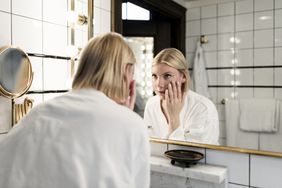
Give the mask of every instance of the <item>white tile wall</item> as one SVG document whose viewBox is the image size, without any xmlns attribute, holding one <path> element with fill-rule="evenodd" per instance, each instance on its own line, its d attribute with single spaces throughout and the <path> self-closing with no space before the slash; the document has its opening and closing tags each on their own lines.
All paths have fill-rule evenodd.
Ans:
<svg viewBox="0 0 282 188">
<path fill-rule="evenodd" d="M 275 8 L 282 8 L 282 0 L 275 0 Z"/>
<path fill-rule="evenodd" d="M 221 67 L 229 67 L 234 65 L 231 63 L 235 61 L 233 61 L 234 59 L 234 54 L 230 51 L 219 51 L 218 54 L 218 66 Z"/>
<path fill-rule="evenodd" d="M 218 165 L 226 166 L 228 169 L 228 181 L 234 183 L 239 183 L 245 185 L 249 185 L 249 155 L 245 154 L 240 154 L 236 153 L 219 151 L 207 149 L 206 152 L 206 162 L 207 164 Z"/>
<path fill-rule="evenodd" d="M 205 35 L 212 34 L 216 34 L 217 30 L 217 22 L 215 18 L 210 18 L 212 19 L 203 19 L 201 22 L 201 33 Z"/>
<path fill-rule="evenodd" d="M 43 21 L 45 21 L 62 25 L 66 26 L 67 25 L 67 21 L 66 16 L 68 8 L 68 1 L 66 0 L 59 0 L 61 1 L 53 0 L 43 0 L 43 8 L 44 6 L 43 13 Z M 53 5 L 55 4 L 56 6 Z"/>
<path fill-rule="evenodd" d="M 236 31 L 245 31 L 252 30 L 253 28 L 253 14 L 239 14 L 241 15 L 236 15 Z"/>
<path fill-rule="evenodd" d="M 12 0 L 12 13 L 23 16 L 40 20 L 42 20 L 42 1 L 36 0 Z"/>
<path fill-rule="evenodd" d="M 223 3 L 218 5 L 218 16 L 223 16 L 234 15 L 234 3 L 232 2 L 230 3 Z"/>
<path fill-rule="evenodd" d="M 234 16 L 227 16 L 223 17 L 219 17 L 218 20 L 218 33 L 234 32 Z"/>
<path fill-rule="evenodd" d="M 260 156 L 252 155 L 251 157 L 250 166 L 251 174 L 250 178 L 250 182 L 251 186 L 269 188 L 267 187 L 277 188 L 281 187 L 281 183 L 282 165 L 282 159 L 280 158 L 275 158 Z"/>
<path fill-rule="evenodd" d="M 40 91 L 43 90 L 43 73 L 42 69 L 43 67 L 42 58 L 36 57 L 29 57 L 32 65 L 33 73 L 33 81 L 31 86 L 29 90 L 33 91 L 36 90 Z"/>
<path fill-rule="evenodd" d="M 239 66 L 253 66 L 253 49 L 247 49 L 245 50 L 241 49 L 243 50 L 238 50 L 236 54 L 235 55 L 237 61 L 235 61 L 236 65 Z"/>
<path fill-rule="evenodd" d="M 191 8 L 193 9 L 188 9 L 186 13 L 186 21 L 195 20 L 200 19 L 201 14 L 200 12 L 200 8 Z"/>
<path fill-rule="evenodd" d="M 216 52 L 207 52 L 206 51 L 205 56 L 207 67 L 215 67 L 219 66 L 217 64 L 217 56 Z"/>
<path fill-rule="evenodd" d="M 255 15 L 255 29 L 262 29 L 273 28 L 273 11 L 265 11 L 263 12 L 256 12 Z"/>
<path fill-rule="evenodd" d="M 9 45 L 11 44 L 11 27 L 1 27 L 0 38 L 0 46 Z M 3 12 L 0 12 L 0 16 L 1 24 L 4 26 L 10 26 L 11 24 L 11 15 L 7 13 Z"/>
<path fill-rule="evenodd" d="M 218 42 L 217 40 L 218 46 L 218 50 L 231 50 L 229 49 L 234 48 L 234 43 L 230 42 L 230 39 L 233 38 L 234 38 L 234 34 L 232 33 L 229 33 L 225 34 L 218 34 Z"/>
<path fill-rule="evenodd" d="M 281 47 L 282 45 L 282 29 L 281 28 L 279 29 L 275 29 L 275 41 L 274 39 L 275 43 L 276 48 L 277 47 Z"/>
<path fill-rule="evenodd" d="M 186 22 L 186 30 L 187 36 L 196 36 L 194 35 L 198 36 L 200 32 L 200 21 L 198 20 L 194 21 L 192 21 Z"/>
<path fill-rule="evenodd" d="M 275 65 L 282 65 L 282 48 L 275 48 L 275 59 L 274 62 L 275 60 Z"/>
<path fill-rule="evenodd" d="M 3 0 L 1 1 L 0 2 L 0 10 L 8 12 L 11 12 L 11 5 L 10 0 Z"/>
<path fill-rule="evenodd" d="M 273 1 L 271 0 L 272 1 L 258 0 L 254 0 L 254 10 L 256 11 L 269 10 L 273 9 Z"/>
<path fill-rule="evenodd" d="M 164 157 L 164 152 L 168 150 L 168 146 L 167 144 L 163 144 L 151 142 L 150 144 L 151 148 L 151 155 L 156 156 Z"/>
<path fill-rule="evenodd" d="M 217 35 L 206 35 L 209 40 L 209 42 L 207 44 L 203 45 L 204 50 L 208 52 L 209 51 L 216 51 L 217 49 L 217 41 L 216 43 L 217 39 Z M 196 38 L 199 39 L 199 37 Z"/>
<path fill-rule="evenodd" d="M 273 69 L 259 68 L 260 69 L 255 69 L 254 72 L 254 84 L 257 85 L 272 85 L 274 84 L 273 79 L 274 79 L 273 76 L 274 71 Z"/>
<path fill-rule="evenodd" d="M 203 6 L 201 9 L 201 18 L 212 18 L 217 16 L 217 9 L 216 5 L 213 5 L 209 6 Z"/>
<path fill-rule="evenodd" d="M 259 98 L 272 98 L 274 94 L 273 90 L 275 89 L 271 88 L 254 88 L 254 97 Z"/>
<path fill-rule="evenodd" d="M 266 47 L 273 47 L 273 30 L 257 30 L 256 32 L 255 30 L 254 37 L 254 42 L 255 48 Z"/>
<path fill-rule="evenodd" d="M 273 48 L 263 48 L 261 49 L 255 49 L 254 52 L 254 65 L 257 66 L 272 65 L 274 64 L 273 59 Z"/>
<path fill-rule="evenodd" d="M 275 10 L 275 27 L 282 27 L 282 9 L 277 9 L 279 10 Z"/>
<path fill-rule="evenodd" d="M 42 53 L 42 22 L 40 21 L 19 16 L 13 15 L 12 18 L 12 45 L 15 45 L 21 47 L 24 51 L 34 53 Z"/>
<path fill-rule="evenodd" d="M 253 69 L 236 69 L 238 70 L 240 74 L 238 75 L 236 75 L 236 81 L 239 81 L 240 84 L 238 85 L 253 85 L 254 81 L 253 80 Z"/>
<path fill-rule="evenodd" d="M 247 31 L 249 32 L 239 32 L 235 34 L 235 36 L 238 41 L 239 42 L 235 43 L 237 48 L 242 49 L 246 49 L 253 48 L 253 32 L 251 31 Z M 262 40 L 264 39 L 259 39 Z"/>
<path fill-rule="evenodd" d="M 240 1 L 236 2 L 236 14 L 247 13 L 253 12 L 253 0 L 243 0 L 245 1 Z"/>
</svg>

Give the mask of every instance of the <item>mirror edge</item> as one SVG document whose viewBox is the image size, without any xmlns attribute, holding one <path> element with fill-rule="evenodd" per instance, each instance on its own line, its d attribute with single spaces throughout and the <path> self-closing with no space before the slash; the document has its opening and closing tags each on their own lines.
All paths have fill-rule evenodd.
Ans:
<svg viewBox="0 0 282 188">
<path fill-rule="evenodd" d="M 158 138 L 150 137 L 150 142 L 164 144 L 170 144 L 184 146 L 194 147 L 208 149 L 223 151 L 228 152 L 234 152 L 248 154 L 259 155 L 273 157 L 282 158 L 282 153 L 280 152 L 276 152 L 260 150 L 249 149 L 245 149 L 237 147 L 225 146 L 216 145 L 206 144 L 195 143 L 183 141 L 173 140 L 162 139 Z"/>
</svg>

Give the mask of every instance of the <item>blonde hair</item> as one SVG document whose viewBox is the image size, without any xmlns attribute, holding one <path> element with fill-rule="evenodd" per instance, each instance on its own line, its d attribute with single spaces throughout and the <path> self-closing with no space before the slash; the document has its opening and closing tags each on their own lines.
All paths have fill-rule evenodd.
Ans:
<svg viewBox="0 0 282 188">
<path fill-rule="evenodd" d="M 127 80 L 125 76 L 125 68 L 127 64 L 135 64 L 136 61 L 133 53 L 120 34 L 112 32 L 104 35 L 92 38 L 88 43 L 84 49 L 82 54 L 80 58 L 79 65 L 72 84 L 73 89 L 92 88 L 96 89 L 102 92 L 110 98 L 116 101 L 123 101 L 128 97 L 129 91 Z"/>
<path fill-rule="evenodd" d="M 174 48 L 166 48 L 157 54 L 154 59 L 153 62 L 152 66 L 156 65 L 157 64 L 165 64 L 176 69 L 183 74 L 186 80 L 182 86 L 182 91 L 187 91 L 189 87 L 190 76 L 189 74 L 188 67 L 188 63 L 186 63 L 186 60 L 183 54 L 178 49 Z"/>
</svg>

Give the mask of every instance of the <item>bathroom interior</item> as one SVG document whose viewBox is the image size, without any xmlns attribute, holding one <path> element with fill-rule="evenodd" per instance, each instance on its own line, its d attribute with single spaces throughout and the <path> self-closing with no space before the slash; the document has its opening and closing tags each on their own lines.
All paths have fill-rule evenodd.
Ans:
<svg viewBox="0 0 282 188">
<path fill-rule="evenodd" d="M 154 55 L 164 48 L 169 47 L 178 48 L 186 57 L 191 75 L 193 75 L 193 65 L 198 42 L 204 50 L 203 56 L 205 60 L 207 81 L 210 98 L 217 108 L 220 128 L 219 145 L 213 145 L 155 138 L 150 138 L 151 150 L 151 187 L 187 187 L 274 188 L 282 187 L 281 177 L 282 171 L 282 39 L 282 0 L 141 0 L 7 0 L 0 0 L 0 18 L 2 25 L 0 35 L 0 46 L 12 46 L 19 47 L 28 56 L 32 68 L 29 67 L 27 85 L 23 93 L 12 95 L 1 90 L 0 101 L 0 141 L 5 139 L 5 137 L 14 124 L 22 118 L 32 107 L 55 97 L 62 95 L 70 90 L 72 81 L 79 59 L 79 54 L 89 38 L 111 31 L 121 33 L 136 55 L 137 63 L 135 71 L 135 77 L 138 93 L 135 111 L 142 117 L 146 100 L 153 95 L 151 65 Z M 238 106 L 238 100 L 248 103 L 252 100 L 258 101 L 266 108 L 270 108 L 269 103 L 264 104 L 260 101 L 275 101 L 275 127 L 268 127 L 262 130 L 248 130 L 238 126 L 239 116 L 243 113 Z M 165 150 L 182 149 L 196 151 L 205 155 L 197 164 L 188 168 L 174 167 L 164 155 Z M 2 53 L 0 57 L 0 81 L 1 85 L 8 78 L 4 78 Z M 256 117 L 247 105 L 246 115 L 253 121 Z M 8 80 L 14 79 L 9 76 Z"/>
</svg>

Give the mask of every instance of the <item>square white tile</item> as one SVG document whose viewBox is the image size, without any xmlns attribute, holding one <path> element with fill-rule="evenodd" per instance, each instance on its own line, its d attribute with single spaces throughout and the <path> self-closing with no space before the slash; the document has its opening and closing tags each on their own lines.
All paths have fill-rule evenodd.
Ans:
<svg viewBox="0 0 282 188">
<path fill-rule="evenodd" d="M 219 118 L 219 121 L 225 121 L 225 108 L 224 104 L 219 104 L 217 105 L 216 105 Z"/>
<path fill-rule="evenodd" d="M 67 61 L 66 60 L 52 59 L 45 58 L 44 60 L 43 58 L 43 64 L 44 86 L 43 90 L 63 90 L 68 89 L 68 86 L 69 72 L 70 67 Z"/>
<path fill-rule="evenodd" d="M 231 83 L 235 81 L 235 79 L 234 75 L 231 74 L 231 69 L 221 69 L 223 70 L 218 70 L 218 85 L 231 85 Z"/>
<path fill-rule="evenodd" d="M 254 89 L 252 88 L 237 88 L 235 89 L 236 97 L 237 98 L 250 98 L 254 97 Z"/>
<path fill-rule="evenodd" d="M 198 42 L 199 37 L 186 37 L 186 47 L 187 45 L 186 50 L 188 52 L 195 52 L 196 48 L 197 40 Z"/>
<path fill-rule="evenodd" d="M 236 4 L 236 14 L 247 13 L 253 12 L 253 0 L 245 0 L 243 1 L 237 1 Z"/>
<path fill-rule="evenodd" d="M 43 22 L 43 31 L 44 29 L 43 36 L 43 53 L 46 54 L 51 55 L 66 56 L 67 38 L 67 27 L 53 24 Z"/>
<path fill-rule="evenodd" d="M 278 86 L 282 86 L 282 68 L 275 68 L 275 85 Z"/>
<path fill-rule="evenodd" d="M 274 89 L 272 88 L 254 88 L 254 97 L 257 98 L 273 98 L 274 96 Z"/>
<path fill-rule="evenodd" d="M 205 52 L 204 57 L 205 55 L 206 65 L 208 67 L 215 67 L 219 66 L 217 64 L 217 57 L 216 52 Z"/>
<path fill-rule="evenodd" d="M 275 10 L 275 28 L 280 27 L 282 27 L 282 9 L 277 9 L 279 10 Z"/>
<path fill-rule="evenodd" d="M 207 82 L 208 80 L 208 85 L 217 85 L 217 70 L 207 70 L 208 79 Z"/>
<path fill-rule="evenodd" d="M 217 49 L 217 35 L 206 35 L 206 36 L 208 39 L 208 43 L 207 43 L 203 45 L 204 51 L 216 51 Z"/>
<path fill-rule="evenodd" d="M 279 29 L 275 29 L 275 37 L 274 42 L 275 40 L 275 46 L 278 47 L 282 47 L 282 29 L 281 28 Z"/>
<path fill-rule="evenodd" d="M 200 21 L 198 20 L 194 21 L 192 21 L 186 22 L 186 34 L 188 37 L 191 36 L 198 36 L 200 33 Z"/>
<path fill-rule="evenodd" d="M 111 12 L 103 10 L 101 10 L 101 33 L 106 33 L 111 31 Z"/>
<path fill-rule="evenodd" d="M 75 46 L 80 47 L 78 48 L 82 48 L 84 44 L 83 43 L 83 31 L 81 30 L 76 29 L 75 32 Z"/>
<path fill-rule="evenodd" d="M 47 0 L 43 0 L 43 20 L 49 22 L 67 26 L 67 19 L 66 17 L 68 8 L 67 5 L 67 1 L 48 0 Z"/>
<path fill-rule="evenodd" d="M 254 36 L 254 42 L 255 48 L 264 47 L 272 47 L 274 46 L 273 39 L 273 30 L 257 30 L 259 31 L 255 31 Z"/>
<path fill-rule="evenodd" d="M 282 8 L 282 0 L 275 0 L 275 9 L 280 8 Z"/>
<path fill-rule="evenodd" d="M 219 17 L 218 20 L 218 28 L 217 32 L 219 33 L 234 32 L 234 16 L 227 16 L 223 17 Z"/>
<path fill-rule="evenodd" d="M 234 15 L 234 2 L 229 2 L 231 3 L 224 3 L 218 4 L 218 16 L 221 16 Z"/>
<path fill-rule="evenodd" d="M 269 1 L 261 0 L 254 0 L 254 10 L 256 11 L 271 10 L 273 9 L 273 0 Z"/>
<path fill-rule="evenodd" d="M 151 150 L 151 156 L 157 156 L 164 157 L 164 152 L 168 150 L 168 145 L 166 144 L 158 143 L 154 142 L 150 142 Z"/>
<path fill-rule="evenodd" d="M 0 19 L 2 27 L 1 26 L 0 39 L 0 46 L 9 45 L 11 45 L 11 15 L 8 13 L 0 12 Z"/>
<path fill-rule="evenodd" d="M 274 52 L 273 48 L 262 48 L 258 49 L 254 49 L 254 64 L 255 66 L 259 66 L 274 65 L 273 56 L 274 56 Z"/>
<path fill-rule="evenodd" d="M 274 91 L 275 89 L 274 93 L 275 91 L 275 98 L 282 100 L 282 88 L 275 88 Z"/>
<path fill-rule="evenodd" d="M 19 15 L 36 19 L 41 20 L 42 20 L 42 1 L 36 0 L 12 0 L 12 13 L 15 14 Z"/>
<path fill-rule="evenodd" d="M 186 60 L 188 63 L 189 67 L 191 67 L 194 61 L 195 55 L 195 53 L 186 53 Z"/>
<path fill-rule="evenodd" d="M 216 34 L 217 32 L 217 20 L 214 18 L 210 19 L 205 19 L 201 20 L 201 34 L 205 35 L 210 34 Z"/>
<path fill-rule="evenodd" d="M 256 12 L 255 15 L 255 29 L 264 29 L 271 28 L 272 30 L 273 26 L 273 11 L 264 11 L 262 12 Z"/>
<path fill-rule="evenodd" d="M 281 183 L 282 165 L 282 159 L 280 158 L 276 158 L 263 156 L 251 155 L 250 168 L 250 184 L 251 186 L 260 187 L 281 187 Z"/>
<path fill-rule="evenodd" d="M 217 16 L 217 9 L 216 5 L 208 5 L 210 6 L 205 6 L 201 7 L 201 18 L 212 18 Z"/>
<path fill-rule="evenodd" d="M 111 11 L 111 0 L 101 0 L 101 8 L 102 8 L 108 11 Z"/>
<path fill-rule="evenodd" d="M 13 32 L 12 39 L 12 45 L 15 45 L 20 47 L 25 51 L 31 53 L 42 53 L 42 23 L 43 22 L 32 19 L 26 18 L 19 16 L 13 15 L 12 18 L 12 34 Z"/>
<path fill-rule="evenodd" d="M 218 67 L 229 67 L 234 66 L 234 54 L 230 51 L 218 51 Z"/>
<path fill-rule="evenodd" d="M 40 91 L 43 90 L 43 73 L 42 66 L 43 68 L 42 58 L 36 57 L 29 57 L 31 62 L 33 74 L 33 79 L 32 84 L 29 90 L 31 91 L 38 90 Z"/>
<path fill-rule="evenodd" d="M 253 66 L 253 51 L 252 49 L 248 49 L 244 50 L 245 49 L 241 50 L 238 50 L 235 55 L 235 62 L 234 60 L 235 65 L 240 66 Z"/>
<path fill-rule="evenodd" d="M 239 15 L 236 15 L 236 31 L 248 31 L 253 29 L 253 14 L 243 14 Z"/>
<path fill-rule="evenodd" d="M 259 69 L 254 69 L 254 85 L 268 85 L 272 86 L 274 83 L 274 76 L 273 78 L 274 70 L 271 68 L 257 68 Z"/>
<path fill-rule="evenodd" d="M 0 1 L 0 10 L 7 12 L 11 12 L 11 0 L 4 0 Z"/>
<path fill-rule="evenodd" d="M 215 88 L 209 87 L 210 95 L 211 93 L 211 98 L 212 102 L 217 103 L 217 88 Z"/>
<path fill-rule="evenodd" d="M 207 149 L 206 152 L 206 160 L 207 164 L 217 165 L 226 166 L 228 169 L 228 181 L 231 183 L 236 183 L 246 185 L 250 184 L 249 183 L 249 156 L 246 154 L 237 153 L 220 151 Z"/>
<path fill-rule="evenodd" d="M 195 20 L 200 19 L 200 8 L 190 8 L 192 9 L 188 9 L 186 12 L 186 21 Z"/>
<path fill-rule="evenodd" d="M 100 34 L 101 30 L 101 9 L 99 8 L 94 7 L 94 18 L 93 22 L 94 28 L 94 33 L 96 34 Z"/>
<path fill-rule="evenodd" d="M 253 69 L 237 69 L 233 72 L 235 72 L 236 80 L 239 85 L 253 85 L 254 82 L 253 77 Z"/>
<path fill-rule="evenodd" d="M 231 42 L 234 37 L 234 33 L 230 33 L 226 34 L 218 34 L 218 50 L 230 50 L 235 48 L 235 47 L 234 43 Z"/>
<path fill-rule="evenodd" d="M 274 64 L 277 65 L 282 65 L 282 48 L 281 47 L 279 48 L 275 48 L 275 57 Z"/>
<path fill-rule="evenodd" d="M 253 48 L 253 32 L 251 31 L 247 31 L 249 32 L 239 32 L 235 34 L 235 38 L 234 43 L 236 44 L 236 48 L 240 49 L 244 49 Z"/>
</svg>

